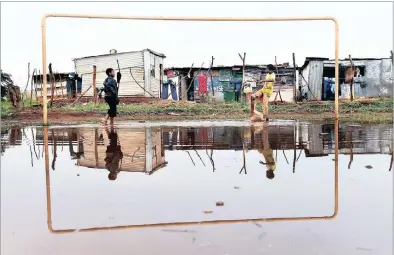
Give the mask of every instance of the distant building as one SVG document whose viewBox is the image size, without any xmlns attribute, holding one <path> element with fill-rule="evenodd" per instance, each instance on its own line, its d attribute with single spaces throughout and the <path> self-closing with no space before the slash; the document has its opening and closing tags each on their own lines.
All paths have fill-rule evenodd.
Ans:
<svg viewBox="0 0 394 255">
<path fill-rule="evenodd" d="M 81 78 L 82 76 L 82 91 L 84 91 L 93 84 L 93 66 L 96 65 L 96 84 L 97 88 L 102 87 L 104 81 L 107 76 L 105 72 L 107 68 L 113 68 L 117 73 L 118 69 L 118 62 L 122 76 L 120 83 L 119 97 L 130 97 L 143 99 L 144 98 L 160 97 L 161 93 L 160 82 L 165 55 L 146 48 L 145 50 L 140 51 L 134 51 L 118 53 L 114 50 L 111 50 L 112 53 L 108 54 L 78 58 L 73 59 L 76 71 Z M 93 89 L 91 89 L 84 95 L 87 97 L 93 97 Z"/>
<path fill-rule="evenodd" d="M 70 73 L 55 73 L 53 74 L 54 82 L 54 97 L 56 98 L 63 97 L 67 97 L 67 78 L 69 74 Z M 41 101 L 42 100 L 43 76 L 42 74 L 36 74 L 32 76 L 32 79 L 35 85 L 35 89 L 33 89 L 33 93 L 37 93 L 37 100 Z M 47 74 L 47 98 L 51 97 L 52 90 L 52 86 L 50 76 L 51 75 Z"/>
<path fill-rule="evenodd" d="M 379 58 L 375 59 L 369 58 L 353 58 L 352 60 L 355 67 L 360 70 L 361 77 L 354 79 L 354 98 L 366 98 L 389 97 L 393 96 L 392 58 Z M 335 81 L 335 60 L 330 60 L 327 58 L 307 57 L 303 66 L 298 68 L 298 84 L 301 90 L 296 92 L 301 96 L 308 100 L 333 100 L 334 90 L 330 88 L 324 84 L 330 81 L 332 85 Z M 350 84 L 345 82 L 345 75 L 346 69 L 351 66 L 349 59 L 344 59 L 339 61 L 339 84 L 340 88 L 339 93 L 340 98 L 350 98 Z M 325 86 L 328 89 L 324 90 Z"/>
<path fill-rule="evenodd" d="M 218 101 L 223 101 L 230 102 L 235 100 L 235 88 L 234 81 L 242 81 L 243 74 L 242 70 L 242 66 L 236 65 L 232 66 L 220 66 L 214 67 L 210 70 L 207 68 L 200 69 L 199 67 L 176 67 L 166 68 L 167 73 L 171 73 L 171 76 L 177 85 L 177 90 L 181 100 L 185 100 L 192 101 L 201 99 L 201 95 L 206 92 L 209 96 L 213 96 Z M 277 65 L 277 71 L 275 70 L 277 82 L 275 83 L 273 96 L 271 96 L 270 101 L 274 101 L 280 85 L 281 96 L 283 101 L 292 102 L 294 93 L 294 86 L 296 83 L 296 76 L 294 68 L 287 63 Z M 252 93 L 262 88 L 264 83 L 266 65 L 246 65 L 244 77 L 244 92 Z M 276 101 L 280 101 L 279 94 Z"/>
</svg>

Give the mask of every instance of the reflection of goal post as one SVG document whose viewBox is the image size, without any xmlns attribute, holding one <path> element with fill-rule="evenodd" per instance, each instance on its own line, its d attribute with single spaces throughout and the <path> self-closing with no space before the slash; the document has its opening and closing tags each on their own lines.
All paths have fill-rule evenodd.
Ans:
<svg viewBox="0 0 394 255">
<path fill-rule="evenodd" d="M 219 17 L 165 17 L 131 16 L 109 15 L 100 15 L 78 14 L 56 13 L 51 14 L 47 14 L 43 16 L 41 21 L 42 33 L 42 53 L 43 73 L 43 77 L 46 77 L 47 73 L 46 41 L 46 19 L 50 17 L 69 18 L 105 19 L 139 20 L 175 21 L 211 21 L 218 22 L 233 21 L 245 22 L 274 21 L 333 21 L 335 25 L 335 119 L 338 119 L 339 112 L 338 111 L 338 98 L 339 58 L 339 24 L 336 18 L 332 17 L 299 17 L 257 18 L 241 18 Z M 47 114 L 47 80 L 43 78 L 43 89 L 42 93 L 43 99 L 43 121 L 44 125 L 48 125 Z"/>
<path fill-rule="evenodd" d="M 106 227 L 99 227 L 80 229 L 63 229 L 55 230 L 52 226 L 52 216 L 51 193 L 50 175 L 48 139 L 48 128 L 44 126 L 44 141 L 45 161 L 46 185 L 47 227 L 50 232 L 56 234 L 77 232 L 89 232 L 107 230 L 133 229 L 138 228 L 167 227 L 197 225 L 212 225 L 236 223 L 245 223 L 253 221 L 258 222 L 272 222 L 295 221 L 322 220 L 333 220 L 338 214 L 338 126 L 339 121 L 335 119 L 335 155 L 334 200 L 334 212 L 331 216 L 309 217 L 276 218 L 239 219 L 231 220 L 197 221 L 199 222 L 182 222 L 162 223 L 118 226 Z"/>
</svg>

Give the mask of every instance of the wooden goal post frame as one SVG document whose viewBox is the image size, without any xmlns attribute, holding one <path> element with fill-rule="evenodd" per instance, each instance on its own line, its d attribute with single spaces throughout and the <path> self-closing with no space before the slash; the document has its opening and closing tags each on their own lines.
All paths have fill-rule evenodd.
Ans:
<svg viewBox="0 0 394 255">
<path fill-rule="evenodd" d="M 335 159 L 334 166 L 335 164 L 334 179 L 334 212 L 332 216 L 309 217 L 269 218 L 246 219 L 224 220 L 203 221 L 191 222 L 182 222 L 162 223 L 146 224 L 100 227 L 87 228 L 81 229 L 53 229 L 52 218 L 51 191 L 50 172 L 48 134 L 48 127 L 44 127 L 44 140 L 45 162 L 46 184 L 46 199 L 47 221 L 47 227 L 49 231 L 54 234 L 61 234 L 77 232 L 92 232 L 110 230 L 132 229 L 162 227 L 178 227 L 196 225 L 215 225 L 237 223 L 260 222 L 275 222 L 298 221 L 325 220 L 332 220 L 336 218 L 338 214 L 339 195 L 338 190 L 338 169 L 339 171 L 338 158 L 339 153 L 338 138 L 339 122 L 336 118 L 335 123 Z"/>
<path fill-rule="evenodd" d="M 286 21 L 333 21 L 335 25 L 335 119 L 338 119 L 339 115 L 338 108 L 339 62 L 339 23 L 337 19 L 329 16 L 325 17 L 268 17 L 264 18 L 220 17 L 172 17 L 150 16 L 132 16 L 93 14 L 80 14 L 58 13 L 48 13 L 43 16 L 41 21 L 42 37 L 42 51 L 43 77 L 46 77 L 47 73 L 46 39 L 46 24 L 47 18 L 69 18 L 92 19 L 108 19 L 131 20 L 145 20 L 150 21 L 154 20 L 161 21 L 196 21 L 205 22 L 209 21 L 218 22 L 232 22 L 236 21 L 241 22 Z M 43 88 L 42 92 L 43 100 L 43 124 L 48 126 L 47 105 L 47 80 L 43 78 Z"/>
</svg>

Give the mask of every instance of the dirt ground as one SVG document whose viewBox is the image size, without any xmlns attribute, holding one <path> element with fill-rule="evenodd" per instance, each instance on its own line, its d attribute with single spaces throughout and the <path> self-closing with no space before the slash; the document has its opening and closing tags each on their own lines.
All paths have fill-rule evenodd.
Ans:
<svg viewBox="0 0 394 255">
<path fill-rule="evenodd" d="M 105 117 L 106 113 L 86 112 L 68 112 L 57 110 L 48 110 L 48 119 L 51 124 L 73 124 L 85 122 L 99 122 L 101 118 Z M 116 120 L 120 121 L 125 120 L 170 120 L 193 119 L 222 119 L 229 118 L 228 116 L 214 115 L 188 115 L 167 113 L 167 114 L 148 115 L 128 114 L 119 114 Z M 36 107 L 34 108 L 26 108 L 8 117 L 2 118 L 5 122 L 10 124 L 17 123 L 42 123 L 42 107 Z M 246 119 L 250 116 L 247 114 L 237 114 L 230 117 L 233 119 Z M 294 114 L 274 114 L 269 117 L 277 118 L 289 116 L 296 117 Z"/>
<path fill-rule="evenodd" d="M 176 120 L 215 119 L 250 119 L 250 114 L 234 114 L 230 116 L 226 115 L 190 115 L 166 113 L 166 114 L 145 115 L 131 114 L 119 114 L 115 121 L 137 120 L 166 121 Z M 92 112 L 68 112 L 57 110 L 48 110 L 48 119 L 50 124 L 62 125 L 77 124 L 81 123 L 98 122 L 105 116 L 105 112 L 100 113 Z M 41 107 L 36 107 L 34 108 L 26 108 L 8 117 L 2 119 L 4 123 L 9 125 L 30 124 L 42 124 L 42 111 Z M 325 121 L 333 118 L 333 113 L 329 113 L 321 115 L 319 115 L 308 113 L 302 113 L 296 114 L 292 113 L 270 114 L 270 118 L 275 119 L 311 119 Z M 345 118 L 348 116 L 343 114 L 340 117 Z"/>
</svg>

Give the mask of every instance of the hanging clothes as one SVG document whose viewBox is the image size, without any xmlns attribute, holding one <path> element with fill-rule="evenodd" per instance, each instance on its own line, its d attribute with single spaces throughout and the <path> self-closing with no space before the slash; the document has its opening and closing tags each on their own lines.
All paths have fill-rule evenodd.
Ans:
<svg viewBox="0 0 394 255">
<path fill-rule="evenodd" d="M 204 94 L 202 93 L 207 94 L 208 94 L 208 80 L 206 75 L 202 75 L 198 76 L 198 89 L 199 95 Z"/>
</svg>

